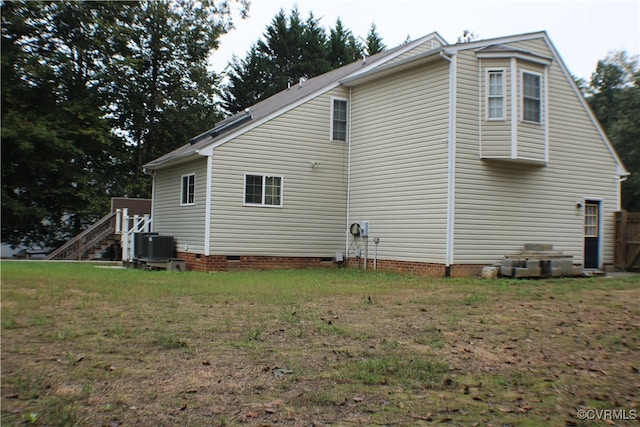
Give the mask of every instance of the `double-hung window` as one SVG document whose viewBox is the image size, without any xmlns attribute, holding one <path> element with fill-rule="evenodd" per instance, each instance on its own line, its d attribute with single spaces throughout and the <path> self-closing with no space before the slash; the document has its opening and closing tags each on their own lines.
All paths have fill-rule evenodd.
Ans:
<svg viewBox="0 0 640 427">
<path fill-rule="evenodd" d="M 332 124 L 331 131 L 331 141 L 347 141 L 347 100 L 334 98 L 332 100 L 332 109 L 331 120 Z"/>
<path fill-rule="evenodd" d="M 522 117 L 524 121 L 536 123 L 541 123 L 541 76 L 538 74 L 523 72 L 522 76 L 523 82 L 523 105 L 522 103 L 523 113 Z"/>
<path fill-rule="evenodd" d="M 487 77 L 487 120 L 505 120 L 505 87 L 504 70 L 489 70 Z"/>
<path fill-rule="evenodd" d="M 193 205 L 195 200 L 195 174 L 188 175 L 182 175 L 181 196 L 181 205 Z"/>
<path fill-rule="evenodd" d="M 283 178 L 279 176 L 261 175 L 245 174 L 245 184 L 244 205 L 266 206 L 271 206 L 282 207 L 282 186 Z"/>
</svg>

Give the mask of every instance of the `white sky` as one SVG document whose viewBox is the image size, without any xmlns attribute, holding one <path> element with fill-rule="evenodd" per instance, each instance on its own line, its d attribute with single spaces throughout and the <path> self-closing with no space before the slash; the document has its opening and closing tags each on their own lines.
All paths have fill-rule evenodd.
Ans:
<svg viewBox="0 0 640 427">
<path fill-rule="evenodd" d="M 546 30 L 572 75 L 589 79 L 599 60 L 605 58 L 609 52 L 625 50 L 630 55 L 640 55 L 640 0 L 595 1 L 583 0 L 513 0 L 507 1 L 403 0 L 252 0 L 249 18 L 245 20 L 235 19 L 235 29 L 221 38 L 219 49 L 212 54 L 211 63 L 215 71 L 221 72 L 234 54 L 243 59 L 251 45 L 261 37 L 275 15 L 282 8 L 288 16 L 293 6 L 297 4 L 302 19 L 307 20 L 310 10 L 326 30 L 334 26 L 337 18 L 357 36 L 365 38 L 372 23 L 376 24 L 378 33 L 389 49 L 401 44 L 409 37 L 415 39 L 435 31 L 451 44 L 455 43 L 464 30 L 471 30 L 482 39 Z"/>
</svg>

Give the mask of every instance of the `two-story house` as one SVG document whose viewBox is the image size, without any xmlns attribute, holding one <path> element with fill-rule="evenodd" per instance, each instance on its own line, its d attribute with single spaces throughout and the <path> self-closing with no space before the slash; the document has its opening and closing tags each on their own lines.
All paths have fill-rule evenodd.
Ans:
<svg viewBox="0 0 640 427">
<path fill-rule="evenodd" d="M 152 211 L 154 232 L 174 236 L 178 256 L 186 260 L 189 268 L 199 270 L 309 266 L 332 262 L 338 253 L 351 262 L 368 260 L 380 268 L 453 276 L 477 274 L 481 268 L 520 251 L 525 243 L 548 242 L 586 268 L 600 268 L 613 262 L 614 211 L 620 208 L 620 181 L 628 174 L 546 33 L 540 32 L 451 45 L 435 33 L 297 84 L 216 125 L 187 144 L 145 165 L 154 178 Z M 353 236 L 352 223 L 368 223 L 368 238 Z"/>
</svg>

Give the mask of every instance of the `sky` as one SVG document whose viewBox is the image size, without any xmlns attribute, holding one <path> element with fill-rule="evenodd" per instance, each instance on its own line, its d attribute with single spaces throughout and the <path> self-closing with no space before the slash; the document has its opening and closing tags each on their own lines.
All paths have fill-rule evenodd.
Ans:
<svg viewBox="0 0 640 427">
<path fill-rule="evenodd" d="M 211 56 L 211 65 L 216 72 L 222 71 L 234 55 L 244 58 L 251 45 L 263 36 L 266 28 L 281 8 L 288 14 L 296 4 L 304 21 L 312 10 L 314 16 L 327 31 L 334 26 L 338 18 L 357 36 L 365 38 L 373 22 L 388 49 L 397 46 L 409 38 L 413 40 L 436 31 L 450 44 L 455 43 L 464 30 L 473 31 L 480 39 L 484 39 L 540 31 L 546 31 L 572 75 L 588 80 L 595 69 L 598 61 L 614 51 L 625 51 L 630 55 L 640 55 L 640 0 L 593 1 L 589 0 L 512 0 L 508 1 L 404 0 L 252 0 L 248 19 L 242 20 L 234 15 L 235 29 L 220 39 L 220 48 Z"/>
</svg>

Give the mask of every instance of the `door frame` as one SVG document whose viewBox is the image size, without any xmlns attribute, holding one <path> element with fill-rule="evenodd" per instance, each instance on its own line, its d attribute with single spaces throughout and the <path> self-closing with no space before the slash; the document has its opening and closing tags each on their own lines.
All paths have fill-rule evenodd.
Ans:
<svg viewBox="0 0 640 427">
<path fill-rule="evenodd" d="M 603 199 L 595 197 L 584 197 L 583 201 L 582 224 L 583 268 L 595 268 L 600 269 L 602 268 L 603 254 L 603 222 L 602 213 Z M 597 267 L 587 267 L 586 262 L 587 258 L 586 247 L 586 238 L 587 240 L 585 219 L 587 210 L 587 205 L 597 205 Z"/>
</svg>

